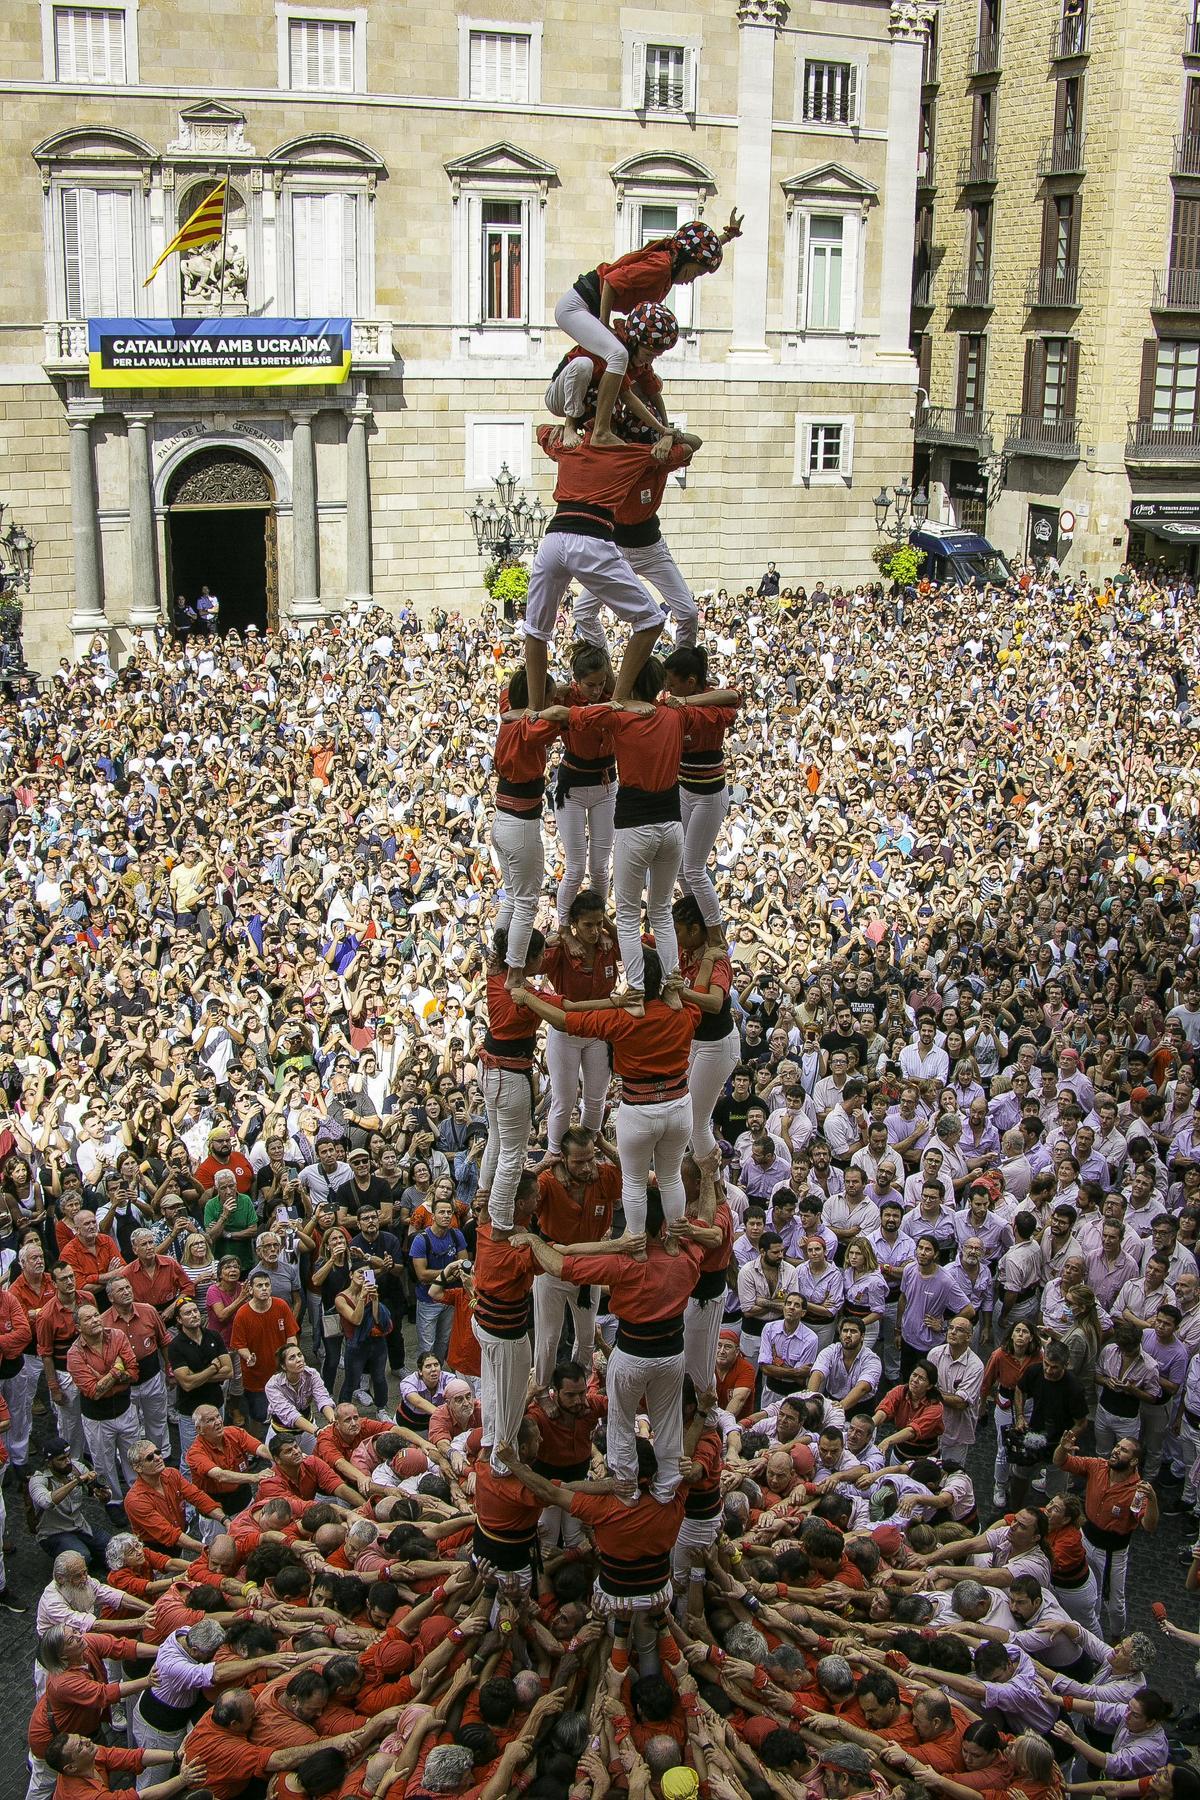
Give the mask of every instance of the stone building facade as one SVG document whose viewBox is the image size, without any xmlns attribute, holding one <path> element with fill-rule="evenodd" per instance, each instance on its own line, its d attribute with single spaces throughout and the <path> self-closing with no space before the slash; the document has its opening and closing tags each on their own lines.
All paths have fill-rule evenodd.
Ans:
<svg viewBox="0 0 1200 1800">
<path fill-rule="evenodd" d="M 14 0 L 0 128 L 9 230 L 0 281 L 0 495 L 38 542 L 25 645 L 34 665 L 157 618 L 172 595 L 210 585 L 232 623 L 321 616 L 371 596 L 388 605 L 479 602 L 481 569 L 467 514 L 503 463 L 546 502 L 552 476 L 532 437 L 546 383 L 566 345 L 553 324 L 554 302 L 580 272 L 698 215 L 720 226 L 736 204 L 746 227 L 718 274 L 677 293 L 682 342 L 663 363 L 671 413 L 705 438 L 705 449 L 669 495 L 663 519 L 684 571 L 698 588 L 743 582 L 773 558 L 790 581 L 860 581 L 872 575 L 873 493 L 911 467 L 916 372 L 910 348 L 909 287 L 923 40 L 931 5 L 903 0 L 703 0 L 690 7 L 581 7 L 572 0 L 497 0 L 476 10 L 283 0 Z M 87 319 L 192 317 L 352 318 L 350 377 L 338 386 L 93 388 L 87 358 Z M 231 184 L 224 252 L 172 258 L 143 286 L 162 247 L 223 175 Z"/>
<path fill-rule="evenodd" d="M 1108 574 L 1129 555 L 1194 565 L 1200 536 L 1200 416 L 1197 412 L 1197 369 L 1200 362 L 1200 12 L 1191 0 L 960 0 L 941 11 L 927 47 L 922 92 L 914 279 L 914 349 L 920 370 L 916 476 L 929 482 L 933 518 L 980 530 L 1009 555 L 1057 556 L 1064 567 Z"/>
</svg>

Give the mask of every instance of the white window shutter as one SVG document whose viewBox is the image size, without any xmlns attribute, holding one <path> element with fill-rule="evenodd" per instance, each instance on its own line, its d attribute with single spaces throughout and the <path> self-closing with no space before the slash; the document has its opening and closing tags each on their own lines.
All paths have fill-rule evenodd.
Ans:
<svg viewBox="0 0 1200 1800">
<path fill-rule="evenodd" d="M 801 211 L 798 215 L 797 236 L 797 300 L 795 326 L 799 330 L 803 330 L 807 323 L 808 285 L 808 216 Z"/>
<path fill-rule="evenodd" d="M 66 309 L 69 317 L 78 318 L 85 316 L 83 261 L 82 249 L 84 233 L 81 211 L 85 194 L 84 190 L 66 189 L 62 197 Z"/>
<path fill-rule="evenodd" d="M 646 43 L 640 39 L 633 43 L 630 106 L 635 110 L 644 110 L 646 99 Z"/>
<path fill-rule="evenodd" d="M 335 196 L 335 202 L 340 202 L 341 244 L 341 293 L 331 297 L 329 312 L 353 316 L 358 308 L 357 296 L 358 282 L 357 202 L 353 195 Z"/>
<path fill-rule="evenodd" d="M 699 56 L 695 47 L 687 47 L 684 53 L 684 110 L 692 115 L 698 111 L 698 90 Z"/>
<path fill-rule="evenodd" d="M 482 224 L 482 201 L 480 195 L 468 194 L 464 200 L 467 210 L 467 323 L 475 327 L 482 322 L 484 310 Z"/>
<path fill-rule="evenodd" d="M 858 71 L 856 66 L 851 65 L 847 71 L 847 88 L 846 121 L 851 124 L 859 124 L 858 101 Z"/>
</svg>

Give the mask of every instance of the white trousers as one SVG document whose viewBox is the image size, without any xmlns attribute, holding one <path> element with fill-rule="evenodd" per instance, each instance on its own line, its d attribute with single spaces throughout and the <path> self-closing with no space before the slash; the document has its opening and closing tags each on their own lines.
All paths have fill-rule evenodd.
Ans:
<svg viewBox="0 0 1200 1800">
<path fill-rule="evenodd" d="M 540 1516 L 538 1528 L 540 1541 L 544 1551 L 555 1549 L 561 1543 L 563 1547 L 570 1548 L 583 1541 L 584 1529 L 582 1523 L 566 1508 L 555 1506 L 545 1508 Z"/>
<path fill-rule="evenodd" d="M 479 1184 L 489 1195 L 489 1218 L 495 1229 L 512 1230 L 515 1195 L 524 1166 L 529 1139 L 532 1106 L 530 1083 L 527 1076 L 517 1071 L 484 1066 L 481 1083 L 488 1121 L 488 1138 L 481 1164 Z"/>
<path fill-rule="evenodd" d="M 728 788 L 723 785 L 717 792 L 698 794 L 681 787 L 680 796 L 684 841 L 682 865 L 682 884 L 686 893 L 694 897 L 700 907 L 706 926 L 720 925 L 722 912 L 716 890 L 708 871 L 708 862 L 728 812 Z"/>
<path fill-rule="evenodd" d="M 557 916 L 562 930 L 568 927 L 570 905 L 582 888 L 586 871 L 589 887 L 607 901 L 614 839 L 615 782 L 574 788 L 553 815 L 563 854 L 564 870 L 557 889 Z"/>
<path fill-rule="evenodd" d="M 622 553 L 635 574 L 653 585 L 675 625 L 675 644 L 680 647 L 694 645 L 698 635 L 698 604 L 682 575 L 665 540 L 661 536 L 657 542 L 642 546 L 622 546 Z M 575 635 L 600 648 L 608 648 L 599 616 L 599 598 L 585 586 L 574 602 L 572 614 Z"/>
<path fill-rule="evenodd" d="M 694 1563 L 698 1566 L 703 1563 L 704 1555 L 720 1534 L 723 1523 L 723 1514 L 719 1512 L 714 1518 L 707 1520 L 685 1518 L 681 1523 L 672 1554 L 672 1579 L 676 1592 L 675 1609 L 681 1616 L 686 1605 L 687 1589 L 690 1584 L 690 1570 Z"/>
<path fill-rule="evenodd" d="M 711 1154 L 716 1145 L 712 1124 L 713 1111 L 739 1059 L 740 1049 L 736 1031 L 730 1030 L 724 1038 L 708 1041 L 693 1040 L 689 1054 L 688 1084 L 691 1113 L 691 1140 L 693 1155 L 700 1161 Z"/>
<path fill-rule="evenodd" d="M 142 1436 L 160 1449 L 165 1460 L 169 1459 L 170 1449 L 168 1422 L 168 1398 L 164 1371 L 160 1369 L 153 1377 L 131 1388 L 131 1398 L 138 1417 Z"/>
<path fill-rule="evenodd" d="M 531 1356 L 528 1335 L 512 1339 L 497 1337 L 485 1330 L 475 1318 L 472 1322 L 472 1328 L 481 1350 L 481 1406 L 483 1443 L 492 1453 L 493 1467 L 503 1468 L 495 1459 L 498 1446 L 505 1443 L 515 1444 L 527 1403 Z"/>
<path fill-rule="evenodd" d="M 525 634 L 546 644 L 552 641 L 560 604 L 572 580 L 583 584 L 635 633 L 653 628 L 660 630 L 667 615 L 634 573 L 620 550 L 609 540 L 568 532 L 548 531 L 538 550 L 532 567 L 526 609 Z"/>
<path fill-rule="evenodd" d="M 149 1723 L 142 1717 L 139 1700 L 132 1712 L 130 1719 L 130 1733 L 135 1747 L 146 1749 L 156 1749 L 178 1750 L 188 1730 L 187 1726 L 177 1731 L 165 1731 Z M 135 1777 L 138 1791 L 156 1783 L 156 1770 L 151 1767 L 143 1770 Z"/>
<path fill-rule="evenodd" d="M 586 411 L 586 398 L 594 373 L 594 366 L 588 357 L 575 357 L 568 361 L 548 385 L 544 397 L 545 408 L 554 416 L 576 421 L 584 419 Z"/>
<path fill-rule="evenodd" d="M 551 1097 L 547 1123 L 547 1144 L 552 1153 L 557 1154 L 577 1102 L 582 1077 L 581 1123 L 596 1133 L 603 1123 L 604 1108 L 610 1081 L 610 1069 L 607 1044 L 603 1041 L 573 1037 L 553 1026 L 546 1033 L 546 1058 Z"/>
<path fill-rule="evenodd" d="M 605 360 L 607 369 L 624 375 L 628 367 L 629 353 L 627 347 L 590 310 L 580 294 L 572 287 L 557 302 L 555 310 L 555 322 L 566 335 L 593 355 L 602 356 Z"/>
<path fill-rule="evenodd" d="M 573 1325 L 575 1357 L 590 1369 L 599 1305 L 599 1288 L 593 1284 L 588 1290 L 593 1303 L 586 1307 L 579 1304 L 580 1287 L 543 1272 L 535 1280 L 533 1290 L 534 1320 L 534 1367 L 537 1384 L 542 1387 L 549 1385 L 557 1357 L 564 1319 L 569 1310 Z"/>
<path fill-rule="evenodd" d="M 664 1504 L 672 1500 L 679 1483 L 683 1442 L 682 1411 L 683 1354 L 658 1358 L 634 1356 L 617 1347 L 610 1357 L 606 1381 L 609 1403 L 606 1457 L 616 1482 L 631 1492 L 636 1490 L 637 1472 L 635 1421 L 644 1395 L 659 1469 L 651 1492 Z"/>
<path fill-rule="evenodd" d="M 1097 1605 L 1101 1618 L 1103 1631 L 1109 1642 L 1114 1642 L 1124 1633 L 1126 1621 L 1126 1605 L 1125 1592 L 1129 1545 L 1108 1553 L 1085 1540 L 1085 1553 L 1098 1590 Z"/>
<path fill-rule="evenodd" d="M 520 818 L 498 808 L 494 816 L 491 842 L 503 879 L 504 894 L 498 910 L 498 926 L 508 931 L 507 963 L 510 968 L 523 969 L 527 959 L 530 936 L 534 927 L 544 878 L 544 850 L 540 817 Z"/>
<path fill-rule="evenodd" d="M 686 1095 L 675 1100 L 645 1105 L 620 1104 L 616 1119 L 616 1137 L 622 1174 L 622 1206 L 628 1231 L 636 1233 L 645 1230 L 648 1176 L 653 1168 L 668 1224 L 683 1218 L 687 1198 L 679 1169 L 691 1132 L 691 1104 Z"/>
<path fill-rule="evenodd" d="M 1088 1578 L 1084 1586 L 1068 1589 L 1055 1586 L 1053 1591 L 1060 1604 L 1070 1617 L 1096 1636 L 1101 1636 L 1101 1631 L 1098 1598 L 1098 1589 L 1094 1573 L 1089 1566 Z"/>
<path fill-rule="evenodd" d="M 684 1367 L 700 1396 L 714 1387 L 715 1361 L 724 1314 L 724 1294 L 705 1300 L 689 1299 L 684 1318 Z"/>
<path fill-rule="evenodd" d="M 82 1421 L 83 1432 L 92 1464 L 97 1474 L 109 1487 L 114 1501 L 120 1500 L 134 1479 L 129 1459 L 131 1451 L 142 1435 L 141 1427 L 134 1407 L 130 1403 L 122 1414 L 112 1419 L 94 1420 L 84 1417 Z"/>
<path fill-rule="evenodd" d="M 10 1461 L 15 1468 L 23 1468 L 27 1464 L 32 1424 L 32 1408 L 42 1371 L 41 1358 L 33 1354 L 23 1356 L 23 1366 L 19 1373 L 0 1384 L 10 1415 L 10 1425 L 7 1439 Z"/>
<path fill-rule="evenodd" d="M 74 1458 L 83 1459 L 90 1454 L 83 1428 L 79 1392 L 72 1378 L 66 1370 L 55 1370 L 56 1381 L 63 1397 L 61 1402 L 52 1402 L 58 1435 L 64 1438 L 69 1444 Z"/>
<path fill-rule="evenodd" d="M 664 976 L 678 972 L 678 951 L 672 916 L 673 893 L 683 854 L 683 828 L 677 820 L 619 828 L 616 833 L 615 856 L 615 918 L 622 961 L 629 987 L 640 992 L 644 986 L 644 961 L 642 939 L 643 893 Z"/>
</svg>

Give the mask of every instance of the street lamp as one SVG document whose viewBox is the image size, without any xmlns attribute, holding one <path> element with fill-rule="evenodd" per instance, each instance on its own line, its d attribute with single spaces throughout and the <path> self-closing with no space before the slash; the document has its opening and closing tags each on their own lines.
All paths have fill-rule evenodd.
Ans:
<svg viewBox="0 0 1200 1800">
<path fill-rule="evenodd" d="M 501 567 L 519 562 L 523 556 L 536 551 L 545 530 L 548 515 L 537 498 L 531 504 L 519 487 L 518 481 L 505 462 L 493 480 L 495 495 L 488 498 L 486 506 L 480 499 L 467 515 L 474 531 L 479 555 L 486 556 Z M 505 603 L 505 618 L 512 619 L 512 605 Z"/>
<path fill-rule="evenodd" d="M 25 529 L 11 519 L 11 510 L 0 504 L 0 683 L 7 683 L 25 672 L 22 636 L 22 605 L 19 596 L 30 590 L 35 543 Z M 8 529 L 2 529 L 5 511 L 9 513 Z"/>
<path fill-rule="evenodd" d="M 898 548 L 905 543 L 913 529 L 918 529 L 927 522 L 929 511 L 928 497 L 923 485 L 914 492 L 905 479 L 890 491 L 884 485 L 873 501 L 877 533 L 882 537 L 889 536 Z"/>
</svg>

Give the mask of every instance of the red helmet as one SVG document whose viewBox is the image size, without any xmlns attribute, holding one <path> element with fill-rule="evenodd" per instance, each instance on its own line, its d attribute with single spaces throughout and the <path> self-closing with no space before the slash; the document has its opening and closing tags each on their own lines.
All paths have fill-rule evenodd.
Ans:
<svg viewBox="0 0 1200 1800">
<path fill-rule="evenodd" d="M 694 219 L 676 231 L 670 240 L 674 256 L 678 259 L 700 262 L 705 273 L 715 272 L 720 266 L 723 258 L 723 249 L 719 236 L 712 228 Z"/>
<path fill-rule="evenodd" d="M 678 339 L 678 324 L 674 314 L 660 303 L 644 302 L 633 307 L 624 320 L 626 344 L 633 350 L 648 346 L 655 355 L 666 352 L 674 347 Z"/>
</svg>

